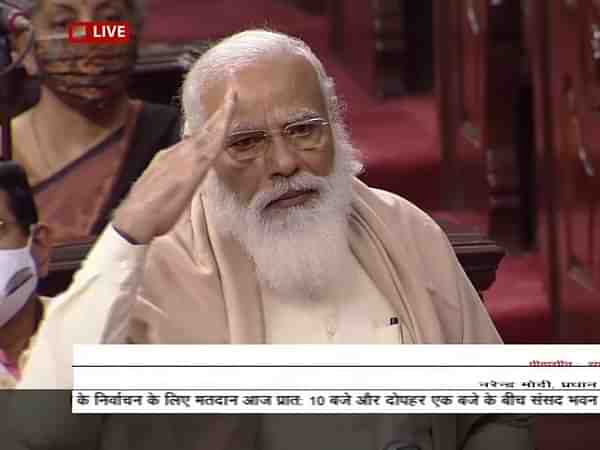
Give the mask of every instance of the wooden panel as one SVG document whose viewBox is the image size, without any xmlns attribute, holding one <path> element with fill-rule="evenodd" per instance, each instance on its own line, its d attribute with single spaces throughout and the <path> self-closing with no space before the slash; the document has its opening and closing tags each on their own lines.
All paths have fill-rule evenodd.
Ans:
<svg viewBox="0 0 600 450">
<path fill-rule="evenodd" d="M 375 93 L 380 97 L 384 97 L 404 94 L 407 90 L 407 74 L 410 69 L 408 65 L 408 46 L 406 29 L 408 18 L 406 14 L 406 2 L 402 0 L 372 0 L 372 7 L 374 38 L 375 66 Z"/>
<path fill-rule="evenodd" d="M 375 62 L 373 17 L 371 7 L 371 0 L 331 0 L 334 4 L 330 5 L 330 32 L 331 46 L 342 63 L 347 66 L 348 70 L 359 85 L 369 93 L 374 94 L 376 90 L 375 79 Z"/>
<path fill-rule="evenodd" d="M 329 0 L 328 13 L 330 21 L 330 45 L 333 50 L 348 67 L 356 81 L 371 94 L 383 97 L 398 95 L 410 91 L 421 90 L 431 87 L 433 50 L 432 41 L 433 28 L 432 21 L 432 0 L 413 2 L 405 0 Z"/>
<path fill-rule="evenodd" d="M 533 100 L 535 143 L 535 159 L 537 187 L 536 191 L 537 219 L 536 228 L 537 244 L 544 270 L 543 276 L 545 289 L 551 309 L 553 337 L 559 336 L 560 322 L 559 283 L 557 231 L 556 196 L 558 172 L 555 159 L 556 144 L 554 137 L 554 116 L 552 112 L 551 65 L 551 45 L 548 2 L 544 0 L 523 0 L 523 17 L 526 43 L 529 55 L 528 59 L 533 87 Z"/>
<path fill-rule="evenodd" d="M 490 235 L 516 247 L 524 240 L 521 236 L 520 216 L 529 213 L 522 210 L 520 191 L 520 184 L 517 150 L 523 153 L 532 152 L 530 148 L 518 148 L 516 140 L 516 124 L 515 117 L 522 92 L 520 88 L 527 80 L 522 78 L 523 65 L 525 53 L 522 49 L 521 40 L 521 9 L 520 0 L 498 0 L 490 2 L 487 43 L 488 47 L 487 65 L 485 126 L 488 134 L 486 152 L 487 166 L 486 170 L 490 194 Z M 533 131 L 522 127 L 522 132 L 526 134 Z M 521 118 L 520 126 L 526 118 Z"/>
<path fill-rule="evenodd" d="M 431 92 L 433 88 L 434 57 L 433 40 L 434 35 L 433 22 L 433 0 L 429 0 L 411 1 L 409 0 L 405 2 L 407 52 L 406 59 L 407 70 L 405 76 L 407 91 L 412 93 L 423 92 Z"/>
<path fill-rule="evenodd" d="M 460 57 L 457 67 L 450 68 L 461 73 L 460 80 L 461 109 L 459 119 L 458 128 L 455 132 L 457 158 L 460 162 L 458 177 L 463 180 L 468 180 L 468 185 L 464 192 L 464 203 L 471 208 L 476 208 L 485 212 L 488 208 L 488 184 L 486 176 L 486 155 L 485 150 L 488 144 L 486 113 L 487 96 L 488 92 L 486 88 L 488 70 L 487 66 L 488 54 L 487 38 L 488 22 L 488 0 L 460 0 L 459 22 L 460 42 Z"/>
<path fill-rule="evenodd" d="M 481 149 L 483 144 L 485 96 L 486 52 L 485 41 L 487 2 L 476 0 L 462 0 L 461 22 L 462 64 L 463 75 L 462 80 L 463 111 L 462 124 L 462 137 L 475 147 Z"/>
<path fill-rule="evenodd" d="M 441 139 L 446 192 L 454 192 L 443 199 L 445 208 L 467 208 L 477 210 L 489 219 L 488 234 L 503 242 L 519 245 L 526 240 L 525 232 L 531 240 L 531 217 L 528 221 L 520 218 L 531 212 L 523 210 L 524 205 L 531 207 L 531 190 L 521 193 L 521 178 L 528 179 L 527 170 L 531 171 L 533 128 L 531 122 L 531 90 L 527 88 L 528 79 L 523 70 L 526 53 L 523 49 L 521 30 L 521 0 L 460 0 L 456 2 L 436 3 L 436 57 Z"/>
<path fill-rule="evenodd" d="M 600 44 L 600 3 L 593 0 L 564 0 L 552 4 L 549 15 L 551 60 L 551 94 L 554 101 L 553 105 L 555 154 L 556 209 L 558 264 L 558 293 L 560 320 L 559 326 L 560 338 L 564 342 L 600 343 L 600 247 L 598 243 L 600 227 L 600 125 L 598 61 L 600 56 L 597 51 Z"/>
<path fill-rule="evenodd" d="M 179 96 L 179 91 L 184 75 L 189 69 L 193 63 L 208 47 L 210 43 L 206 41 L 198 41 L 185 44 L 149 44 L 141 46 L 134 72 L 129 85 L 129 95 L 134 98 L 138 98 L 157 103 L 166 104 L 173 103 Z"/>
<path fill-rule="evenodd" d="M 438 218 L 437 222 L 447 234 L 459 261 L 473 284 L 479 292 L 484 292 L 491 287 L 495 280 L 498 267 L 502 259 L 505 255 L 505 250 L 492 240 L 471 229 L 460 224 L 454 223 Z"/>
<path fill-rule="evenodd" d="M 462 81 L 461 56 L 460 22 L 462 17 L 460 2 L 436 1 L 433 3 L 434 55 L 434 71 L 436 102 L 439 142 L 441 157 L 441 204 L 444 209 L 451 209 L 458 208 L 463 205 L 465 193 L 464 179 L 459 176 L 460 170 L 462 165 L 457 150 L 456 132 L 462 119 L 461 92 Z"/>
</svg>

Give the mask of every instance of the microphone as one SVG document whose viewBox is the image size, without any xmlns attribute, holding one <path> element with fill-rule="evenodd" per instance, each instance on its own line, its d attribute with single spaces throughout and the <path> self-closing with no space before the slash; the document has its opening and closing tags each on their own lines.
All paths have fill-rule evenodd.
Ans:
<svg viewBox="0 0 600 450">
<path fill-rule="evenodd" d="M 7 33 L 12 34 L 31 29 L 31 24 L 23 11 L 10 6 L 4 2 L 0 2 L 0 35 Z"/>
</svg>

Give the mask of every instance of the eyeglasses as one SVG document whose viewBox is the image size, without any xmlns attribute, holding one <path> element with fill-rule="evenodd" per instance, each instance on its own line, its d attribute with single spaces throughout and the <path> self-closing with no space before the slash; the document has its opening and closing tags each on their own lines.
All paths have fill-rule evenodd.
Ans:
<svg viewBox="0 0 600 450">
<path fill-rule="evenodd" d="M 278 131 L 272 131 L 256 130 L 236 132 L 230 135 L 226 143 L 229 155 L 236 161 L 247 161 L 252 160 L 260 156 L 269 148 L 270 141 L 275 133 L 281 135 L 288 145 L 298 151 L 307 151 L 320 150 L 325 142 L 327 135 L 324 130 L 330 123 L 321 118 L 312 118 L 291 123 L 287 125 L 282 129 Z"/>
</svg>

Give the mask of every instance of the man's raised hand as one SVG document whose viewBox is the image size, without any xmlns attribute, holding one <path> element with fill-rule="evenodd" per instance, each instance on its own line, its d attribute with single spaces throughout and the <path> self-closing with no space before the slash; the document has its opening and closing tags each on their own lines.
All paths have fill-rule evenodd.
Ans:
<svg viewBox="0 0 600 450">
<path fill-rule="evenodd" d="M 113 225 L 117 230 L 139 244 L 147 244 L 154 238 L 169 232 L 190 202 L 215 160 L 226 146 L 226 139 L 237 101 L 237 93 L 230 89 L 226 94 L 224 104 L 210 118 L 199 131 L 191 134 L 175 145 L 158 153 L 132 188 L 126 199 L 114 214 Z"/>
</svg>

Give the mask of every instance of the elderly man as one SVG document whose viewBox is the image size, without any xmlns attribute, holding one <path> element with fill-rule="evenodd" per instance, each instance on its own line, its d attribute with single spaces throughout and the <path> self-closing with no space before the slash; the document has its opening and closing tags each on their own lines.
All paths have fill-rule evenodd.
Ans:
<svg viewBox="0 0 600 450">
<path fill-rule="evenodd" d="M 117 232 L 124 237 L 117 252 L 131 252 L 131 266 L 113 279 L 114 297 L 86 299 L 84 281 L 91 283 L 101 270 L 86 262 L 73 287 L 56 304 L 41 331 L 21 387 L 36 388 L 71 388 L 71 344 L 79 343 L 244 344 L 334 343 L 339 344 L 502 343 L 478 296 L 462 270 L 444 233 L 427 215 L 399 196 L 367 187 L 355 178 L 361 167 L 344 127 L 332 82 L 311 50 L 302 42 L 282 34 L 259 30 L 240 33 L 213 47 L 198 60 L 187 77 L 183 91 L 187 138 L 155 159 L 116 213 L 107 233 Z M 384 448 L 387 442 L 400 442 L 393 448 L 452 449 L 531 449 L 530 428 L 518 417 L 474 416 L 298 416 L 257 418 L 248 416 L 193 416 L 161 419 L 179 448 L 201 449 Z M 134 446 L 137 427 L 122 425 L 128 420 L 111 417 L 104 425 L 103 436 L 114 436 L 114 429 L 119 427 L 122 441 Z M 83 317 L 94 317 L 93 326 L 76 328 Z M 102 252 L 104 236 L 93 251 Z M 110 449 L 119 448 L 112 438 Z"/>
</svg>

